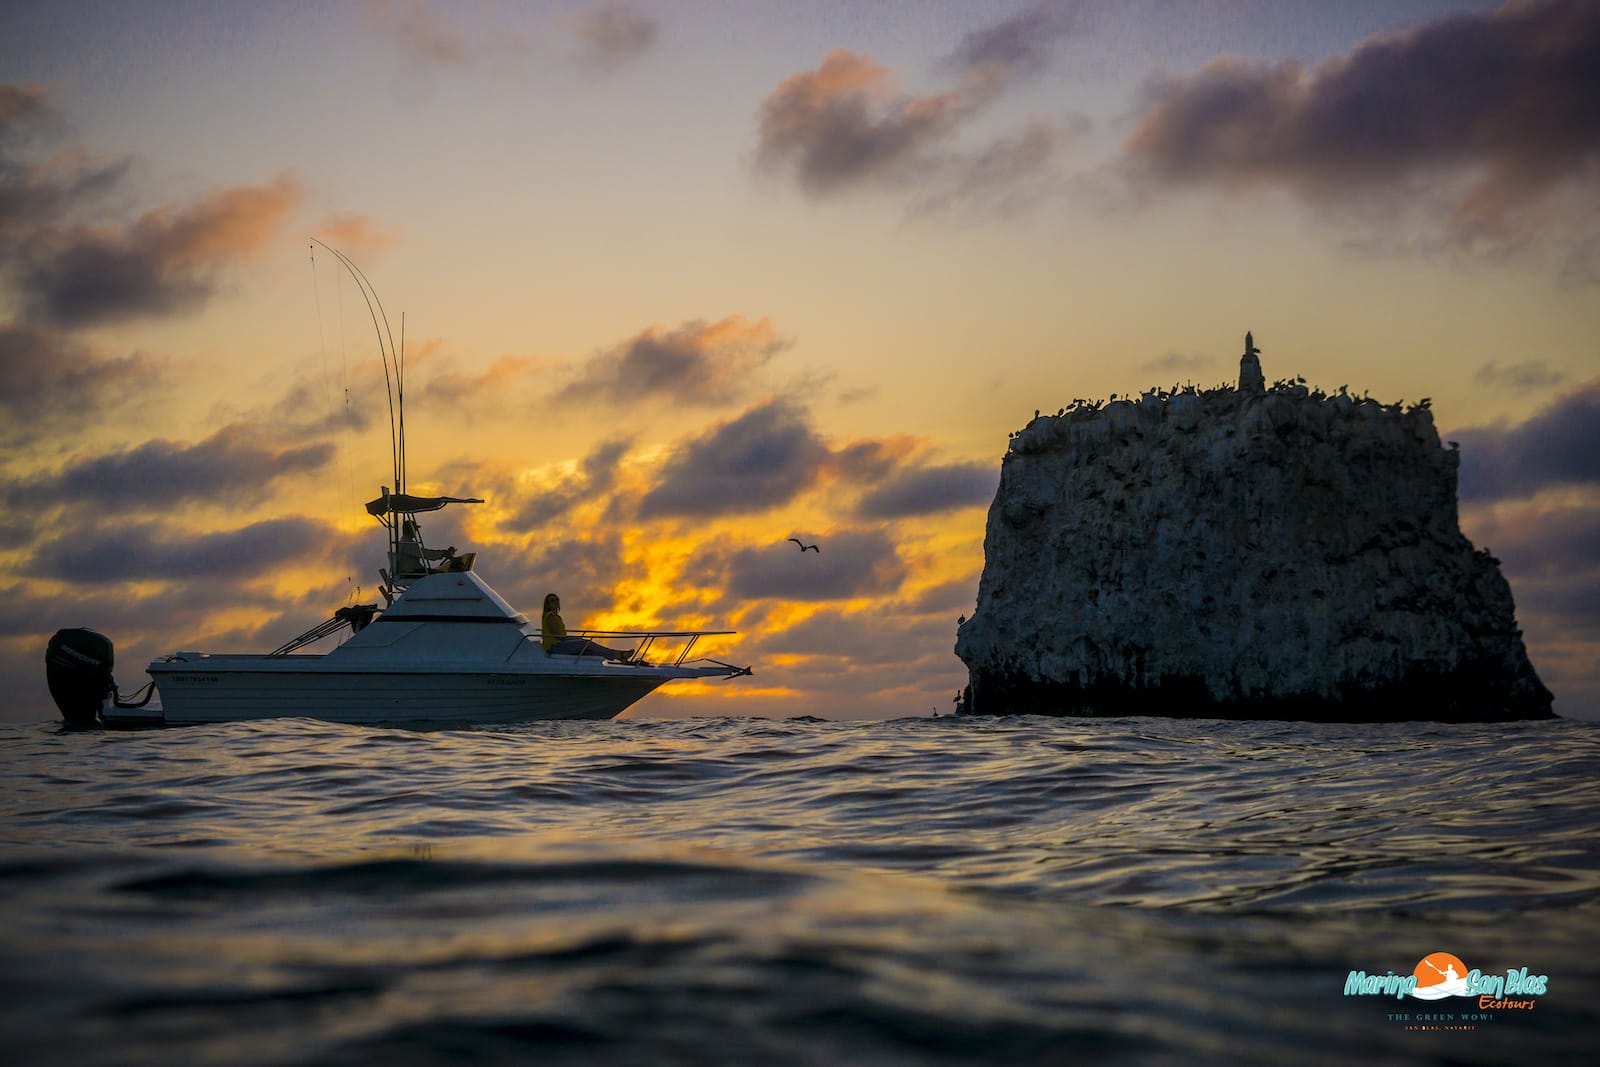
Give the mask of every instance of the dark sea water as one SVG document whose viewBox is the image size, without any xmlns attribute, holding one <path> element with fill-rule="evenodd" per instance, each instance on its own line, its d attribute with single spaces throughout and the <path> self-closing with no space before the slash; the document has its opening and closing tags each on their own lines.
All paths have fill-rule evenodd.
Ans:
<svg viewBox="0 0 1600 1067">
<path fill-rule="evenodd" d="M 1014 719 L 614 721 L 429 732 L 337 726 L 303 720 L 132 733 L 63 734 L 54 723 L 1 727 L 0 854 L 0 1052 L 9 1064 L 622 1064 L 1541 1063 L 1583 1062 L 1600 1042 L 1600 727 L 1576 721 L 1486 726 L 1270 724 L 1146 719 Z M 1549 980 L 1530 1008 L 1479 1010 L 1477 1000 L 1344 995 L 1350 971 L 1405 975 L 1436 950 L 1489 974 L 1524 968 Z"/>
</svg>

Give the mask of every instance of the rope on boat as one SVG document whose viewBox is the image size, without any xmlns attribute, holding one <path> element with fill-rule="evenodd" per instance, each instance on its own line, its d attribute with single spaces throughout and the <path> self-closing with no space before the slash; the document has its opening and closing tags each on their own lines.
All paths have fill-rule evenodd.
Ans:
<svg viewBox="0 0 1600 1067">
<path fill-rule="evenodd" d="M 129 709 L 145 707 L 153 697 L 155 688 L 154 678 L 137 692 L 135 696 L 143 695 L 139 700 L 124 700 L 117 688 L 113 684 L 113 707 Z"/>
</svg>

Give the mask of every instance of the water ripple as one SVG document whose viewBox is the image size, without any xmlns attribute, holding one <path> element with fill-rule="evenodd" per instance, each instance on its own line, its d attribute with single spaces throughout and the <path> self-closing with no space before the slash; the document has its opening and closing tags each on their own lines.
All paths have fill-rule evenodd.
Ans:
<svg viewBox="0 0 1600 1067">
<path fill-rule="evenodd" d="M 5 728 L 5 790 L 0 792 L 0 991 L 13 1011 L 2 1033 L 16 1063 L 435 1063 L 465 1058 L 556 1063 L 1051 1063 L 1080 1056 L 1151 1062 L 1569 1062 L 1589 1038 L 1600 970 L 1590 953 L 1600 927 L 1600 730 L 1575 722 L 1476 727 L 1291 725 L 1142 720 L 1017 720 L 611 722 L 423 732 L 287 721 L 130 734 L 63 734 L 49 726 Z M 1347 971 L 1402 969 L 1441 947 L 1494 967 L 1537 964 L 1552 976 L 1535 1025 L 1515 1018 L 1453 1043 L 1390 1026 L 1380 1005 L 1341 995 Z"/>
</svg>

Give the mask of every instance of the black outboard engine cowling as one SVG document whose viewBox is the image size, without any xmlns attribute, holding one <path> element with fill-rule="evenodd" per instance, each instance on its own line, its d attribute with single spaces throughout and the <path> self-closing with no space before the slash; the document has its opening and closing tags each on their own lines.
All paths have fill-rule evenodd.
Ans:
<svg viewBox="0 0 1600 1067">
<path fill-rule="evenodd" d="M 84 628 L 59 629 L 49 642 L 46 651 L 47 681 L 50 692 L 68 726 L 91 727 L 98 724 L 100 711 L 106 699 L 115 695 L 115 686 L 112 670 L 114 663 L 114 646 L 110 639 L 95 631 Z"/>
</svg>

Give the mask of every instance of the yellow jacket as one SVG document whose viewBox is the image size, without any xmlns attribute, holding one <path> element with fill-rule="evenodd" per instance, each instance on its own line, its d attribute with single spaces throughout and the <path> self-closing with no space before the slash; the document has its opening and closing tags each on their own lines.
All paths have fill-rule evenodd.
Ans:
<svg viewBox="0 0 1600 1067">
<path fill-rule="evenodd" d="M 547 653 L 551 651 L 559 641 L 566 636 L 567 631 L 559 612 L 552 610 L 543 612 L 541 626 L 543 647 Z"/>
</svg>

